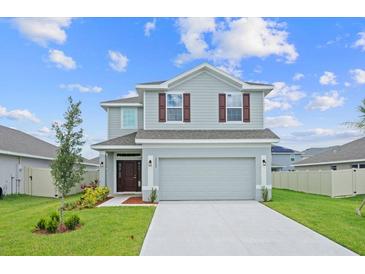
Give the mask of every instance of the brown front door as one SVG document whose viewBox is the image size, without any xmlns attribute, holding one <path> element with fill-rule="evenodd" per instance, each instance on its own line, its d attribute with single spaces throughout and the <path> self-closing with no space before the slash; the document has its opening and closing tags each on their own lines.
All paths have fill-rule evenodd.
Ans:
<svg viewBox="0 0 365 274">
<path fill-rule="evenodd" d="M 134 160 L 119 160 L 121 161 L 117 161 L 117 192 L 133 192 L 138 191 L 141 189 L 138 185 L 139 180 L 140 180 L 139 176 L 140 172 L 140 161 Z"/>
</svg>

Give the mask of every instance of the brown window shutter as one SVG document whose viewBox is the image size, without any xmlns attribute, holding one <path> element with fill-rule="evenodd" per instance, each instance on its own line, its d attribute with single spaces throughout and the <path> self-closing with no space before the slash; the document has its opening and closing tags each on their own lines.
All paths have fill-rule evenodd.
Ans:
<svg viewBox="0 0 365 274">
<path fill-rule="evenodd" d="M 224 94 L 219 94 L 219 122 L 226 122 L 226 95 Z"/>
<path fill-rule="evenodd" d="M 166 94 L 164 93 L 159 93 L 159 122 L 166 122 Z"/>
<path fill-rule="evenodd" d="M 190 106 L 190 94 L 188 93 L 184 93 L 183 96 L 183 118 L 184 122 L 190 122 L 190 117 L 191 113 Z"/>
<path fill-rule="evenodd" d="M 250 122 L 250 94 L 243 94 L 243 122 Z"/>
</svg>

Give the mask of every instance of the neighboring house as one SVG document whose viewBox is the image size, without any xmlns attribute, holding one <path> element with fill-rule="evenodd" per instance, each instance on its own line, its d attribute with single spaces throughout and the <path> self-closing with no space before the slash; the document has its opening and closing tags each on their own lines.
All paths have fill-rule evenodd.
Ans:
<svg viewBox="0 0 365 274">
<path fill-rule="evenodd" d="M 356 168 L 365 168 L 365 137 L 340 146 L 336 146 L 331 149 L 315 155 L 311 157 L 298 162 L 294 164 L 297 170 L 338 170 Z"/>
<path fill-rule="evenodd" d="M 298 161 L 302 160 L 302 153 L 289 148 L 281 147 L 283 146 L 272 145 L 271 151 L 272 153 L 272 171 L 285 171 L 294 170 L 294 168 L 293 164 Z"/>
<path fill-rule="evenodd" d="M 264 128 L 264 97 L 273 89 L 272 85 L 244 82 L 208 64 L 202 64 L 169 80 L 138 84 L 136 88 L 138 97 L 102 102 L 101 106 L 106 110 L 108 117 L 108 140 L 91 146 L 102 154 L 100 181 L 109 187 L 112 193 L 135 192 L 142 192 L 144 201 L 148 200 L 152 189 L 156 189 L 160 200 L 213 200 L 260 199 L 262 186 L 271 189 L 271 144 L 280 140 L 271 130 Z"/>
<path fill-rule="evenodd" d="M 335 149 L 339 147 L 340 146 L 331 146 L 329 147 L 317 147 L 309 148 L 301 152 L 303 159 L 309 158 L 318 154 L 326 151 Z"/>
<path fill-rule="evenodd" d="M 51 162 L 56 156 L 57 150 L 57 146 L 51 144 L 18 130 L 13 129 L 0 125 L 0 187 L 2 187 L 7 194 L 16 193 L 24 193 L 24 167 L 43 168 L 49 168 Z M 99 165 L 84 161 L 88 169 L 97 169 Z"/>
</svg>

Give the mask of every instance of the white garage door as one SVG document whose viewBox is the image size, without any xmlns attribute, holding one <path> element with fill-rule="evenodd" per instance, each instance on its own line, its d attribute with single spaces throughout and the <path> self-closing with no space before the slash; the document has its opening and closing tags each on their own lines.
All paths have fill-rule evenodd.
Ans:
<svg viewBox="0 0 365 274">
<path fill-rule="evenodd" d="M 159 159 L 159 166 L 160 177 L 159 184 L 159 194 L 160 200 L 227 200 L 250 199 L 254 199 L 255 193 L 255 162 L 253 158 L 170 158 L 168 159 Z"/>
</svg>

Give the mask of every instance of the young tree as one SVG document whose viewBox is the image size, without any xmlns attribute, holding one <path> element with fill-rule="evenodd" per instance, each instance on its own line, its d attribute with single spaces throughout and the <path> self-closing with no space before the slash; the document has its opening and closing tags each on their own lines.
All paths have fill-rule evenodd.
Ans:
<svg viewBox="0 0 365 274">
<path fill-rule="evenodd" d="M 363 99 L 360 106 L 359 105 L 358 110 L 360 113 L 360 117 L 359 121 L 355 122 L 345 123 L 351 126 L 359 129 L 364 132 L 365 132 L 365 99 Z M 360 205 L 359 208 L 356 209 L 356 213 L 361 216 L 361 211 L 362 209 L 365 205 L 365 198 Z"/>
<path fill-rule="evenodd" d="M 81 101 L 74 103 L 70 96 L 68 100 L 69 105 L 67 110 L 64 115 L 64 122 L 61 124 L 55 123 L 51 126 L 55 132 L 56 140 L 59 146 L 56 158 L 51 164 L 51 173 L 54 179 L 54 183 L 61 197 L 60 218 L 60 223 L 64 228 L 64 198 L 75 184 L 80 183 L 83 177 L 84 172 L 84 166 L 82 163 L 83 159 L 81 155 L 82 146 L 85 142 L 83 139 L 83 130 L 80 126 L 82 122 L 80 106 Z"/>
</svg>

